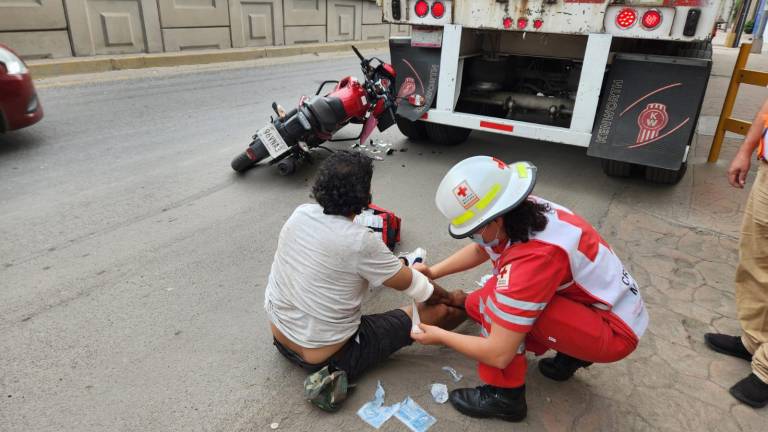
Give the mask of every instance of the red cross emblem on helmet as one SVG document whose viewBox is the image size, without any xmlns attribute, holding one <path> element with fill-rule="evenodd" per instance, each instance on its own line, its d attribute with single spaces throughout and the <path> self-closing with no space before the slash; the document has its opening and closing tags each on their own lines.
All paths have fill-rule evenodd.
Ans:
<svg viewBox="0 0 768 432">
<path fill-rule="evenodd" d="M 454 186 L 453 193 L 454 195 L 462 206 L 467 210 L 480 200 L 475 193 L 469 186 L 469 185 L 465 179 L 455 187 Z"/>
</svg>

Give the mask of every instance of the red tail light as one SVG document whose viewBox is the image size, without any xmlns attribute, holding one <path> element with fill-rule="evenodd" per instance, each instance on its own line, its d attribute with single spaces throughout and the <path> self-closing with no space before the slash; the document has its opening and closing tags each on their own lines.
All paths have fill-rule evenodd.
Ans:
<svg viewBox="0 0 768 432">
<path fill-rule="evenodd" d="M 627 29 L 633 26 L 636 22 L 638 17 L 637 13 L 634 9 L 628 8 L 624 8 L 617 14 L 616 19 L 616 23 L 619 28 L 623 29 Z"/>
<path fill-rule="evenodd" d="M 438 19 L 443 17 L 443 16 L 445 12 L 445 7 L 443 3 L 441 2 L 438 1 L 434 2 L 431 9 L 432 15 L 433 17 Z"/>
<path fill-rule="evenodd" d="M 414 7 L 415 12 L 418 17 L 422 18 L 426 16 L 429 12 L 429 6 L 427 2 L 423 0 L 418 0 L 420 1 L 417 1 Z"/>
<path fill-rule="evenodd" d="M 517 25 L 518 29 L 524 29 L 527 27 L 528 23 L 528 22 L 527 18 L 519 18 L 517 22 Z"/>
<path fill-rule="evenodd" d="M 535 19 L 533 23 L 533 27 L 536 29 L 540 29 L 543 25 L 543 20 L 539 19 Z"/>
<path fill-rule="evenodd" d="M 510 17 L 505 17 L 503 20 L 503 25 L 505 29 L 508 29 L 512 27 L 513 21 Z"/>
<path fill-rule="evenodd" d="M 661 12 L 655 9 L 647 10 L 643 15 L 641 22 L 642 26 L 647 29 L 653 29 L 660 25 L 662 18 Z"/>
</svg>

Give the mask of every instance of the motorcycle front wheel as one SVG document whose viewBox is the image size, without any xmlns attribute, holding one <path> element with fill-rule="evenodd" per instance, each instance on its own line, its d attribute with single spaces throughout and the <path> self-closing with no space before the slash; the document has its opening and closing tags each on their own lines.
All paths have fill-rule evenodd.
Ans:
<svg viewBox="0 0 768 432">
<path fill-rule="evenodd" d="M 257 163 L 265 158 L 269 155 L 267 149 L 259 141 L 258 145 L 248 148 L 251 150 L 252 156 L 250 156 L 248 151 L 243 152 L 234 158 L 231 163 L 232 169 L 237 172 L 244 172 L 252 167 Z"/>
</svg>

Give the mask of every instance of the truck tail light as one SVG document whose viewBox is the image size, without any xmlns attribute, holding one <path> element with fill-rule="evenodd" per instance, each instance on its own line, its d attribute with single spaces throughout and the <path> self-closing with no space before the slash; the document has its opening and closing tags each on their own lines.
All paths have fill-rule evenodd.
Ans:
<svg viewBox="0 0 768 432">
<path fill-rule="evenodd" d="M 505 17 L 503 20 L 503 25 L 505 29 L 508 29 L 512 27 L 513 21 L 510 17 Z"/>
<path fill-rule="evenodd" d="M 433 17 L 438 19 L 443 17 L 445 13 L 445 7 L 443 3 L 439 1 L 435 1 L 437 2 L 434 2 L 431 8 L 431 12 Z"/>
<path fill-rule="evenodd" d="M 662 16 L 661 12 L 655 9 L 650 9 L 643 14 L 641 22 L 642 26 L 646 29 L 650 30 L 655 28 L 660 25 L 662 20 Z"/>
<path fill-rule="evenodd" d="M 616 23 L 619 28 L 625 30 L 631 27 L 636 23 L 638 16 L 637 12 L 631 8 L 624 8 L 617 14 L 616 19 Z"/>
<path fill-rule="evenodd" d="M 536 29 L 540 29 L 543 25 L 543 20 L 539 19 L 535 19 L 533 23 L 533 27 Z"/>
<path fill-rule="evenodd" d="M 528 22 L 527 18 L 519 18 L 517 21 L 517 25 L 518 29 L 522 29 L 521 30 L 526 28 L 528 24 Z"/>
<path fill-rule="evenodd" d="M 421 18 L 425 17 L 429 12 L 429 7 L 428 3 L 424 0 L 420 0 L 415 3 L 414 10 L 416 15 Z"/>
</svg>

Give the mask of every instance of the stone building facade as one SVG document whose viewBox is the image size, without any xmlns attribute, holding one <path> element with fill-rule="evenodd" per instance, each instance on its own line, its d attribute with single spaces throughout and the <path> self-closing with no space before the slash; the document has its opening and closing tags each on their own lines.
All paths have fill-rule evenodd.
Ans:
<svg viewBox="0 0 768 432">
<path fill-rule="evenodd" d="M 391 35 L 408 35 L 409 27 L 383 23 L 381 10 L 373 0 L 0 0 L 0 42 L 11 47 L 27 59 L 121 54 L 152 53 L 199 49 L 218 49 L 331 42 L 337 41 L 386 39 Z"/>
</svg>

